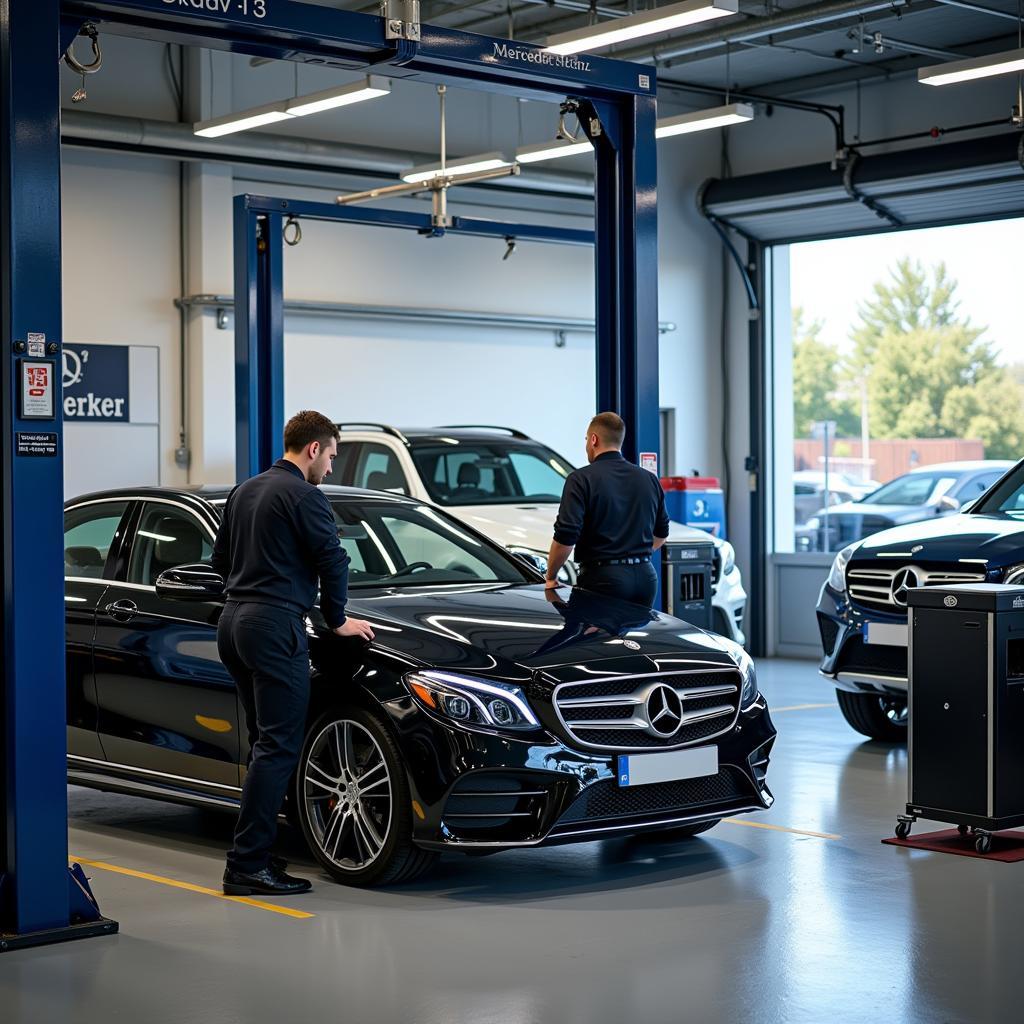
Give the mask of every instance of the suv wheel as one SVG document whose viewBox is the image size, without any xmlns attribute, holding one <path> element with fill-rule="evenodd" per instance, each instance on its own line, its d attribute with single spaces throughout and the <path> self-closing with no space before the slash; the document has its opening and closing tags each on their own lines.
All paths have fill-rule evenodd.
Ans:
<svg viewBox="0 0 1024 1024">
<path fill-rule="evenodd" d="M 295 804 L 304 838 L 318 861 L 334 878 L 351 885 L 377 885 L 409 881 L 433 865 L 437 854 L 417 848 L 412 841 L 411 797 L 400 753 L 384 723 L 376 716 L 360 708 L 329 710 L 314 723 L 306 739 L 295 778 Z"/>
<path fill-rule="evenodd" d="M 907 737 L 908 708 L 906 699 L 881 695 L 853 693 L 836 689 L 840 709 L 848 724 L 858 732 L 875 740 L 894 742 L 905 742 Z"/>
</svg>

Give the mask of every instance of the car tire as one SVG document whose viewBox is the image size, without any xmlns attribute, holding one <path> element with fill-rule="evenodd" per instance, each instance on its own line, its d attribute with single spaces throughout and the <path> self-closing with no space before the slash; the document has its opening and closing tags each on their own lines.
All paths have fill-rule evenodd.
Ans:
<svg viewBox="0 0 1024 1024">
<path fill-rule="evenodd" d="M 854 693 L 836 689 L 840 709 L 847 722 L 854 730 L 872 739 L 888 742 L 905 742 L 907 738 L 907 712 L 906 701 L 879 695 Z"/>
<path fill-rule="evenodd" d="M 332 708 L 317 719 L 308 732 L 293 785 L 293 801 L 305 841 L 321 866 L 336 880 L 352 886 L 379 886 L 411 881 L 433 866 L 438 856 L 435 852 L 422 850 L 413 843 L 412 799 L 401 754 L 385 722 L 377 715 L 360 707 Z"/>
</svg>

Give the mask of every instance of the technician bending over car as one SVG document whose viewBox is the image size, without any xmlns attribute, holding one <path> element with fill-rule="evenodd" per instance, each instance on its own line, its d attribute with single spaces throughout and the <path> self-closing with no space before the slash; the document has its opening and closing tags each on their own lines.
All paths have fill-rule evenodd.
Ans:
<svg viewBox="0 0 1024 1024">
<path fill-rule="evenodd" d="M 340 434 L 330 419 L 314 411 L 302 411 L 287 422 L 284 434 L 285 454 L 269 470 L 240 484 L 229 495 L 213 550 L 212 567 L 225 578 L 226 604 L 218 625 L 217 644 L 220 657 L 234 679 L 245 715 L 252 756 L 243 786 L 238 821 L 223 880 L 223 891 L 231 895 L 289 895 L 310 890 L 311 882 L 285 874 L 286 862 L 271 856 L 282 800 L 297 765 L 304 737 L 310 690 L 309 658 L 304 618 L 316 603 L 319 577 L 320 607 L 328 627 L 338 636 L 359 636 L 371 641 L 374 635 L 367 621 L 345 617 L 349 558 L 341 545 L 332 508 L 318 485 L 330 474 Z"/>
<path fill-rule="evenodd" d="M 579 572 L 578 587 L 650 607 L 657 594 L 657 574 L 651 562 L 652 554 L 663 546 L 670 530 L 662 487 L 657 476 L 625 460 L 621 451 L 625 436 L 625 423 L 615 412 L 597 414 L 588 426 L 586 441 L 587 466 L 575 470 L 566 478 L 547 563 L 546 588 L 558 588 L 558 574 L 575 547 Z"/>
</svg>

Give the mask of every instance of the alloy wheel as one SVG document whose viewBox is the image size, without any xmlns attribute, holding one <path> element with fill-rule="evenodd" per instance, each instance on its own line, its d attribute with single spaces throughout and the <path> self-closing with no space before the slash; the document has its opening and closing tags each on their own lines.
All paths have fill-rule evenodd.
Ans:
<svg viewBox="0 0 1024 1024">
<path fill-rule="evenodd" d="M 339 719 L 326 724 L 313 740 L 303 766 L 303 795 L 306 816 L 314 838 L 324 855 L 341 870 L 354 872 L 369 867 L 380 855 L 391 831 L 393 812 L 393 793 L 392 782 L 382 750 L 373 735 L 360 723 L 349 719 Z"/>
</svg>

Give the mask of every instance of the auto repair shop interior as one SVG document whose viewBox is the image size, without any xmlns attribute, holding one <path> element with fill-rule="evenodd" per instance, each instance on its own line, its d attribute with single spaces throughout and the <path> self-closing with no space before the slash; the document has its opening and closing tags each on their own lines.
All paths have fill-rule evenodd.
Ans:
<svg viewBox="0 0 1024 1024">
<path fill-rule="evenodd" d="M 1024 856 L 1024 346 L 1019 304 L 1024 208 L 1024 9 L 1008 0 L 0 0 L 3 675 L 0 693 L 0 1012 L 4 1024 L 338 1019 L 396 1024 L 733 1021 L 978 1022 L 1015 1019 L 1019 1002 L 1015 946 Z M 349 613 L 371 622 L 374 640 L 332 637 L 319 606 L 306 617 L 312 696 L 301 752 L 281 808 L 275 854 L 314 888 L 291 896 L 225 893 L 221 883 L 251 753 L 243 707 L 216 645 L 224 582 L 210 562 L 230 490 L 280 458 L 285 420 L 314 408 L 338 424 L 337 460 L 322 489 L 349 561 Z M 623 417 L 625 458 L 660 478 L 670 523 L 653 608 L 598 594 L 573 558 L 544 585 L 564 482 L 586 461 L 587 424 L 602 410 Z"/>
</svg>

